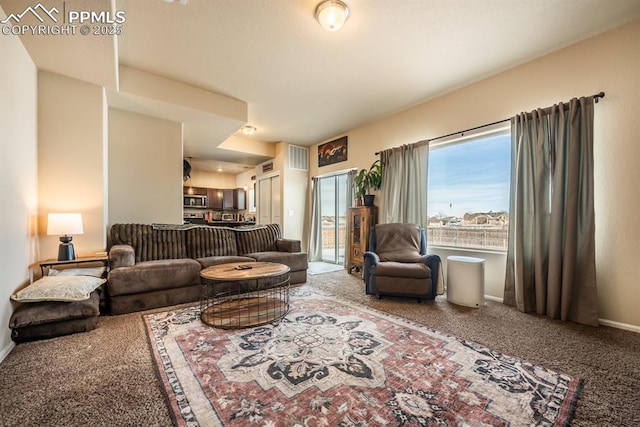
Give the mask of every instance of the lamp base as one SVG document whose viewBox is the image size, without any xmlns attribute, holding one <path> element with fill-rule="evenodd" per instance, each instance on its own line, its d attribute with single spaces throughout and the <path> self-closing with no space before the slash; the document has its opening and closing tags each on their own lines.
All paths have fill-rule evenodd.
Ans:
<svg viewBox="0 0 640 427">
<path fill-rule="evenodd" d="M 69 242 L 70 243 L 61 243 L 59 246 L 58 257 L 58 261 L 62 261 L 75 260 L 76 258 L 73 244 Z"/>
</svg>

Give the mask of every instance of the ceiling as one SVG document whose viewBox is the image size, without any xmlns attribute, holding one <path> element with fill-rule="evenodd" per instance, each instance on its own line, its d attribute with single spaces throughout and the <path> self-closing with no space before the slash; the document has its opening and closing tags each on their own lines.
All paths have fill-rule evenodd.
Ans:
<svg viewBox="0 0 640 427">
<path fill-rule="evenodd" d="M 251 139 L 268 143 L 282 141 L 299 145 L 310 145 L 344 133 L 350 129 L 409 107 L 639 18 L 640 0 L 344 0 L 350 8 L 350 16 L 343 29 L 337 32 L 324 31 L 314 19 L 314 10 L 319 0 L 190 0 L 185 4 L 160 0 L 115 0 L 115 9 L 127 12 L 123 35 L 114 37 L 115 47 L 96 46 L 75 50 L 76 60 L 82 58 L 82 69 L 94 62 L 103 74 L 105 61 L 109 70 L 115 69 L 107 58 L 116 56 L 118 65 L 139 70 L 200 88 L 247 104 L 246 121 L 258 129 Z M 70 53 L 70 46 L 57 38 L 58 46 L 47 45 L 45 49 L 26 46 L 39 67 L 73 76 L 77 75 L 78 63 L 51 55 L 52 48 Z M 0 0 L 2 8 L 24 9 L 24 1 Z M 226 153 L 225 162 L 232 162 L 243 153 Z M 259 156 L 250 153 L 242 158 L 255 165 Z M 211 156 L 215 156 L 215 147 L 224 141 L 211 140 Z M 100 82 L 113 88 L 112 79 L 107 76 Z M 190 143 L 185 137 L 185 153 Z M 94 42 L 84 37 L 84 43 Z"/>
</svg>

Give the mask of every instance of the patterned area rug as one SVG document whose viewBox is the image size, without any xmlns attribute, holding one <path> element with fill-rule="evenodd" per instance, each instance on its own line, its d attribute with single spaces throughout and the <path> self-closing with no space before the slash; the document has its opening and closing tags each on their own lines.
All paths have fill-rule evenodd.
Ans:
<svg viewBox="0 0 640 427">
<path fill-rule="evenodd" d="M 480 345 L 438 332 L 400 318 L 312 292 L 307 286 L 291 290 L 291 311 L 281 323 L 240 330 L 220 330 L 204 325 L 199 318 L 199 307 L 195 306 L 144 316 L 149 340 L 160 377 L 177 425 L 186 426 L 258 425 L 263 426 L 391 426 L 395 425 L 560 426 L 569 424 L 582 380 L 495 352 Z"/>
</svg>

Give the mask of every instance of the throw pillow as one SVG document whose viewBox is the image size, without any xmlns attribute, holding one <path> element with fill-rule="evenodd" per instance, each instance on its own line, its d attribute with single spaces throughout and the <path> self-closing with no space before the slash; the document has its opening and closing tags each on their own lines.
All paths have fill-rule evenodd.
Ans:
<svg viewBox="0 0 640 427">
<path fill-rule="evenodd" d="M 89 276 L 45 276 L 10 297 L 12 300 L 20 302 L 59 301 L 82 301 L 88 299 L 91 293 L 107 280 L 105 279 Z"/>
<path fill-rule="evenodd" d="M 50 268 L 48 272 L 48 276 L 90 276 L 102 278 L 105 271 L 105 267 L 86 267 L 84 268 L 71 268 L 59 270 L 54 269 Z"/>
</svg>

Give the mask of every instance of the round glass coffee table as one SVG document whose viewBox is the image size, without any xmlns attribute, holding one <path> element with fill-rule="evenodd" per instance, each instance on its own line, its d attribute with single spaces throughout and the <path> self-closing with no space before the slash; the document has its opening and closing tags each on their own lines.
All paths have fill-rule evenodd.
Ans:
<svg viewBox="0 0 640 427">
<path fill-rule="evenodd" d="M 219 328 L 228 329 L 245 328 L 279 321 L 289 312 L 289 298 L 290 268 L 283 264 L 267 262 L 243 262 L 237 263 L 221 264 L 203 269 L 200 274 L 200 281 L 202 290 L 200 304 L 200 317 L 205 324 Z"/>
</svg>

